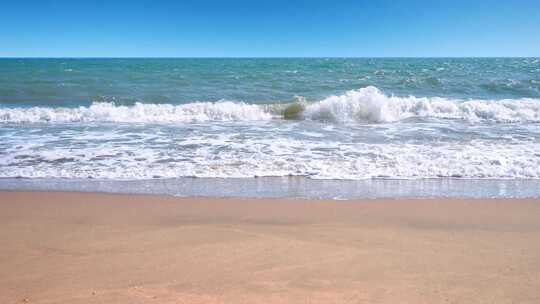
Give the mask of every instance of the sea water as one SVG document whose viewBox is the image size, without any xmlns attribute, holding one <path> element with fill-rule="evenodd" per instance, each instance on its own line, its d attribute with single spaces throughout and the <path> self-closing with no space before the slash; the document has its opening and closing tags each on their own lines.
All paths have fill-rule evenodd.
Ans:
<svg viewBox="0 0 540 304">
<path fill-rule="evenodd" d="M 62 189 L 66 183 L 73 190 L 112 191 L 134 185 L 129 192 L 171 193 L 180 195 L 325 197 L 332 198 L 399 196 L 473 196 L 477 197 L 540 196 L 540 58 L 349 58 L 187 59 L 0 59 L 0 189 Z M 219 191 L 212 185 L 226 185 Z M 301 191 L 294 191 L 294 186 L 303 187 Z"/>
</svg>

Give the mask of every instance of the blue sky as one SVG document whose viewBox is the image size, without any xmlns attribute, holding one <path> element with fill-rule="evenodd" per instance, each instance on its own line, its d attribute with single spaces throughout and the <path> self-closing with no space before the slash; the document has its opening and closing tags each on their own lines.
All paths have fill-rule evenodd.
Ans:
<svg viewBox="0 0 540 304">
<path fill-rule="evenodd" d="M 263 0 L 195 1 L 111 1 L 38 1 L 6 1 L 0 3 L 0 57 L 271 57 L 304 56 L 308 57 L 341 56 L 363 57 L 426 56 L 540 56 L 540 0 L 489 0 L 371 1 Z"/>
</svg>

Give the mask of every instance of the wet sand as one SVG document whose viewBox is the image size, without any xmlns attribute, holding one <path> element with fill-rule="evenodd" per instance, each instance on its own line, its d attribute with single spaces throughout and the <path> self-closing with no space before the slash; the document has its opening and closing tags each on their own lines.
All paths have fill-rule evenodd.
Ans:
<svg viewBox="0 0 540 304">
<path fill-rule="evenodd" d="M 43 192 L 0 192 L 0 303 L 393 303 L 540 303 L 540 200 L 487 199 L 483 200 L 451 199 L 337 201 L 263 199 L 178 198 L 157 196 Z"/>
</svg>

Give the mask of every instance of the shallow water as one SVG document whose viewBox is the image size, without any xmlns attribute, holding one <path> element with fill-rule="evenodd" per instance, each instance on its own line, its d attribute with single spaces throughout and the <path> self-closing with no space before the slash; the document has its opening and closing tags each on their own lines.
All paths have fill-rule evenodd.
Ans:
<svg viewBox="0 0 540 304">
<path fill-rule="evenodd" d="M 436 197 L 447 198 L 540 198 L 540 180 L 536 180 L 456 179 L 439 178 L 435 179 L 404 180 L 382 179 L 348 180 L 320 180 L 301 177 L 263 177 L 261 178 L 182 178 L 137 180 L 87 179 L 61 179 L 57 178 L 47 179 L 0 179 L 0 190 L 41 191 L 65 191 L 142 194 L 152 194 L 195 197 L 252 198 L 330 199 L 335 200 L 344 200 L 390 198 L 432 198 Z"/>
</svg>

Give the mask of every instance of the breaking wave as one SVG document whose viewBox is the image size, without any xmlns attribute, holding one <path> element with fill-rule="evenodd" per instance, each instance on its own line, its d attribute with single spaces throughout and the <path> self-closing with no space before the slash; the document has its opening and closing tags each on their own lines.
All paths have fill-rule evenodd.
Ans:
<svg viewBox="0 0 540 304">
<path fill-rule="evenodd" d="M 88 107 L 68 108 L 33 107 L 29 108 L 11 108 L 0 109 L 0 122 L 19 123 L 60 122 L 109 122 L 132 123 L 152 123 L 185 122 L 228 121 L 270 120 L 272 116 L 256 105 L 226 101 L 212 103 L 208 102 L 201 102 L 178 105 L 164 104 L 151 104 L 137 103 L 132 106 L 117 106 L 113 103 L 101 102 L 95 102 Z"/>
<path fill-rule="evenodd" d="M 316 102 L 302 101 L 290 104 L 274 104 L 260 105 L 229 101 L 209 102 L 200 102 L 178 105 L 137 103 L 131 106 L 124 106 L 103 102 L 95 102 L 87 107 L 67 108 L 41 107 L 19 108 L 0 108 L 0 122 L 6 123 L 89 122 L 154 123 L 177 122 L 181 123 L 219 121 L 262 121 L 274 119 L 303 119 L 334 122 L 347 122 L 380 123 L 395 122 L 411 118 L 429 118 L 463 120 L 473 123 L 486 121 L 501 123 L 540 122 L 540 99 L 525 98 L 519 99 L 487 100 L 463 100 L 438 97 L 402 97 L 386 95 L 375 87 L 370 86 L 356 90 L 351 90 L 342 95 L 332 96 Z"/>
<path fill-rule="evenodd" d="M 329 97 L 313 104 L 306 105 L 303 117 L 315 120 L 325 120 L 343 122 L 357 121 L 364 122 L 393 122 L 415 117 L 424 118 L 457 119 L 473 122 L 482 121 L 491 121 L 503 123 L 520 122 L 540 122 L 540 99 L 473 100 L 455 100 L 437 97 L 405 97 L 387 96 L 375 87 L 370 86 L 362 89 L 350 91 L 342 95 Z"/>
</svg>

